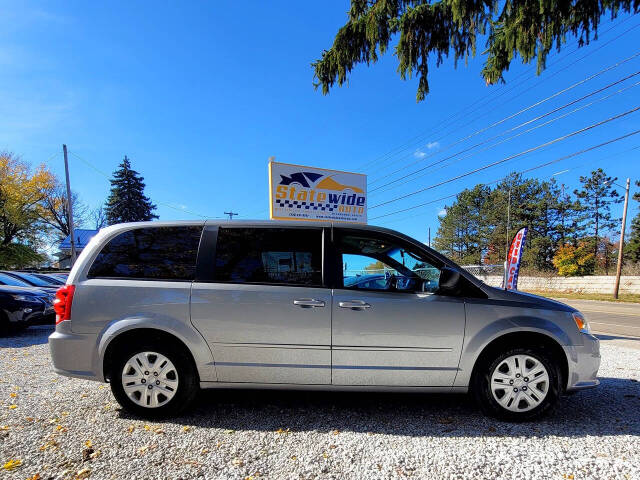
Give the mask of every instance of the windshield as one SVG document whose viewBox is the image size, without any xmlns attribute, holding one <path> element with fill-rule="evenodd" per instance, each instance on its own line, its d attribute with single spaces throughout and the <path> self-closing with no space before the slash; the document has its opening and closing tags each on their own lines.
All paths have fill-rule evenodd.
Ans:
<svg viewBox="0 0 640 480">
<path fill-rule="evenodd" d="M 4 273 L 0 273 L 0 284 L 11 286 L 26 287 L 31 287 L 32 285 L 24 281 Z"/>
<path fill-rule="evenodd" d="M 52 284 L 41 279 L 33 275 L 27 273 L 19 272 L 15 272 L 14 275 L 20 276 L 19 277 L 32 285 L 44 287 L 48 287 L 52 286 Z"/>
</svg>

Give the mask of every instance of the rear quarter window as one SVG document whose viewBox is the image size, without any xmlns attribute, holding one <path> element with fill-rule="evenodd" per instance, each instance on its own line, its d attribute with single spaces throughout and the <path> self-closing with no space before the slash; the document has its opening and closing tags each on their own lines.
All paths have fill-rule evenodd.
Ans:
<svg viewBox="0 0 640 480">
<path fill-rule="evenodd" d="M 105 278 L 167 280 L 191 281 L 195 278 L 196 261 L 202 228 L 197 226 L 190 227 L 153 227 L 130 230 L 117 235 L 106 244 L 95 259 L 88 273 L 88 278 Z"/>
</svg>

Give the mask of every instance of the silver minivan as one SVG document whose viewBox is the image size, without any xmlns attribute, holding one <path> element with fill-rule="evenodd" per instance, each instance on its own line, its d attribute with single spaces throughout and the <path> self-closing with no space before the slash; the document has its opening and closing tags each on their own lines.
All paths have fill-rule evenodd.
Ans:
<svg viewBox="0 0 640 480">
<path fill-rule="evenodd" d="M 55 372 L 63 375 L 109 382 L 115 398 L 127 410 L 146 417 L 174 415 L 190 404 L 200 388 L 254 388 L 447 392 L 472 392 L 484 413 L 512 420 L 526 420 L 547 412 L 563 393 L 598 386 L 599 344 L 582 314 L 567 305 L 532 295 L 490 287 L 426 245 L 397 232 L 375 226 L 302 222 L 146 222 L 116 225 L 99 231 L 82 253 L 56 299 L 56 331 L 48 338 Z"/>
</svg>

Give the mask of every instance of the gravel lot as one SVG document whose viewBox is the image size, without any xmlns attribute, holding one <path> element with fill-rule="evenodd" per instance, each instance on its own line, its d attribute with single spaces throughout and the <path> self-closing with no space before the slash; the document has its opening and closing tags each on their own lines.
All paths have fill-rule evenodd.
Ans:
<svg viewBox="0 0 640 480">
<path fill-rule="evenodd" d="M 399 477 L 476 479 L 481 478 L 640 479 L 640 351 L 603 344 L 602 387 L 564 398 L 554 414 L 537 423 L 521 424 L 502 423 L 482 417 L 466 396 L 431 396 L 419 394 L 378 394 L 242 391 L 204 392 L 191 412 L 171 422 L 143 422 L 122 412 L 105 384 L 60 377 L 51 372 L 47 342 L 50 327 L 34 327 L 15 337 L 0 339 L 0 478 L 238 478 L 394 478 Z"/>
</svg>

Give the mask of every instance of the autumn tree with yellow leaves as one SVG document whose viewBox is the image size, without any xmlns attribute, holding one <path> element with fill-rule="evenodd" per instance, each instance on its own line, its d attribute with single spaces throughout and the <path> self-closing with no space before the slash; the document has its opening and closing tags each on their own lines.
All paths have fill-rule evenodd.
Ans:
<svg viewBox="0 0 640 480">
<path fill-rule="evenodd" d="M 56 177 L 43 165 L 33 168 L 14 154 L 7 152 L 0 152 L 0 267 L 6 268 L 26 266 L 42 258 L 38 251 L 43 238 L 43 227 L 42 218 L 48 216 L 42 202 L 51 194 L 57 183 Z"/>
</svg>

